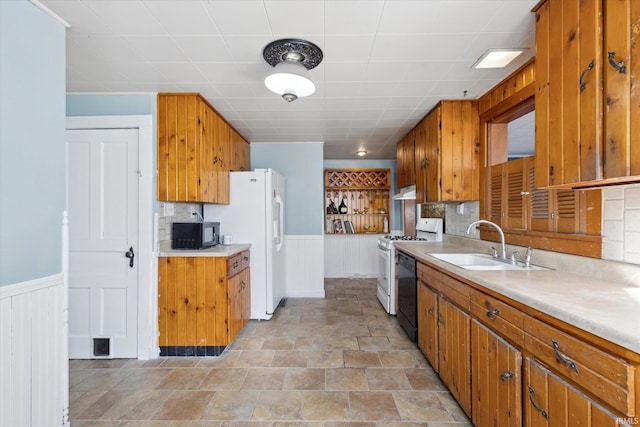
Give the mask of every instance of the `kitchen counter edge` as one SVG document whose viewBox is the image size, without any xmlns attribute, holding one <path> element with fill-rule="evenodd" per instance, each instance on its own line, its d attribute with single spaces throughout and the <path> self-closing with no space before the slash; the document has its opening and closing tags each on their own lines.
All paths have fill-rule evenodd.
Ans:
<svg viewBox="0 0 640 427">
<path fill-rule="evenodd" d="M 217 245 L 210 248 L 199 250 L 181 250 L 161 247 L 158 257 L 229 257 L 250 249 L 251 244 L 233 244 L 231 245 Z"/>
</svg>

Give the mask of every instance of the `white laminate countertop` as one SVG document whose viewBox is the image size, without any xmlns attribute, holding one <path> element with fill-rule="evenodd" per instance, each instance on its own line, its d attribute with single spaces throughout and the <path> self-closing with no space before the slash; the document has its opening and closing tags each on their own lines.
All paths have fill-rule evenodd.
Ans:
<svg viewBox="0 0 640 427">
<path fill-rule="evenodd" d="M 489 289 L 618 345 L 640 354 L 640 283 L 635 267 L 620 266 L 628 280 L 623 280 L 614 271 L 621 263 L 593 260 L 598 269 L 610 263 L 612 280 L 608 280 L 606 272 L 600 277 L 573 272 L 570 265 L 554 266 L 535 262 L 534 258 L 531 263 L 556 268 L 548 271 L 533 270 L 513 271 L 481 271 L 467 270 L 428 255 L 430 253 L 459 252 L 479 252 L 473 248 L 460 242 L 446 243 L 396 242 L 395 247 L 419 259 L 440 267 Z M 577 257 L 585 259 L 577 262 L 591 262 L 589 258 Z M 556 254 L 558 258 L 562 258 L 561 254 Z"/>
<path fill-rule="evenodd" d="M 159 255 L 159 257 L 227 257 L 232 256 L 245 250 L 250 249 L 251 245 L 249 244 L 241 244 L 223 245 L 219 244 L 210 248 L 199 250 L 190 250 L 170 249 L 170 242 L 167 246 L 161 245 Z"/>
</svg>

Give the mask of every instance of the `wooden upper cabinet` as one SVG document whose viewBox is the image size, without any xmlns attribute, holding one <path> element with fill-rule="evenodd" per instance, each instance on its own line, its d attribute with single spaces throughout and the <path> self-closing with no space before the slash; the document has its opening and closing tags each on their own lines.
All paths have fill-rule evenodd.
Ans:
<svg viewBox="0 0 640 427">
<path fill-rule="evenodd" d="M 415 140 L 415 130 L 411 130 L 397 145 L 397 186 L 400 188 L 415 184 L 415 166 L 414 162 Z"/>
<path fill-rule="evenodd" d="M 215 130 L 214 149 L 213 170 L 214 178 L 216 183 L 215 190 L 214 203 L 228 204 L 230 196 L 230 178 L 229 173 L 231 169 L 232 160 L 231 149 L 231 138 L 230 127 L 226 121 L 220 116 L 216 114 L 214 117 Z"/>
<path fill-rule="evenodd" d="M 536 8 L 536 167 L 536 181 L 540 187 L 557 186 L 574 187 L 640 181 L 640 146 L 632 143 L 634 136 L 637 141 L 640 119 L 640 94 L 637 89 L 638 55 L 639 48 L 633 41 L 633 27 L 640 19 L 640 4 L 635 0 L 547 0 Z"/>
<path fill-rule="evenodd" d="M 231 128 L 230 132 L 232 155 L 231 171 L 250 171 L 250 148 L 249 144 L 235 129 Z"/>
<path fill-rule="evenodd" d="M 427 118 L 425 117 L 418 123 L 414 129 L 414 164 L 416 193 L 416 203 L 424 203 L 426 200 L 426 169 L 425 164 L 426 160 L 426 124 Z"/>
<path fill-rule="evenodd" d="M 420 123 L 416 128 L 416 156 L 415 160 L 416 170 L 416 202 L 479 200 L 479 118 L 477 101 L 441 101 Z"/>
<path fill-rule="evenodd" d="M 157 157 L 158 179 L 158 200 L 176 202 L 229 203 L 229 174 L 232 164 L 231 129 L 227 123 L 200 94 L 164 93 L 158 95 L 157 101 L 158 113 L 158 136 Z"/>
</svg>

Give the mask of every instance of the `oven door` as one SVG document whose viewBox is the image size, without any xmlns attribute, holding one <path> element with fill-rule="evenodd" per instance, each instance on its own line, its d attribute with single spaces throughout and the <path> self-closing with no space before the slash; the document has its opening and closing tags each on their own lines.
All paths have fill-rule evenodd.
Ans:
<svg viewBox="0 0 640 427">
<path fill-rule="evenodd" d="M 395 307 L 391 303 L 391 286 L 393 283 L 393 279 L 391 276 L 391 250 L 379 244 L 377 250 L 378 265 L 377 286 L 377 297 L 387 312 L 391 314 L 395 314 Z"/>
</svg>

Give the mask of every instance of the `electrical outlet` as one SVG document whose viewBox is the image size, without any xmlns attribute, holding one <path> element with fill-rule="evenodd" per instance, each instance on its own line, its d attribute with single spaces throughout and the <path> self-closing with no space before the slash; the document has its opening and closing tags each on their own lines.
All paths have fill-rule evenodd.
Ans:
<svg viewBox="0 0 640 427">
<path fill-rule="evenodd" d="M 175 215 L 175 208 L 173 203 L 165 202 L 164 203 L 164 216 L 167 217 L 171 217 Z"/>
</svg>

